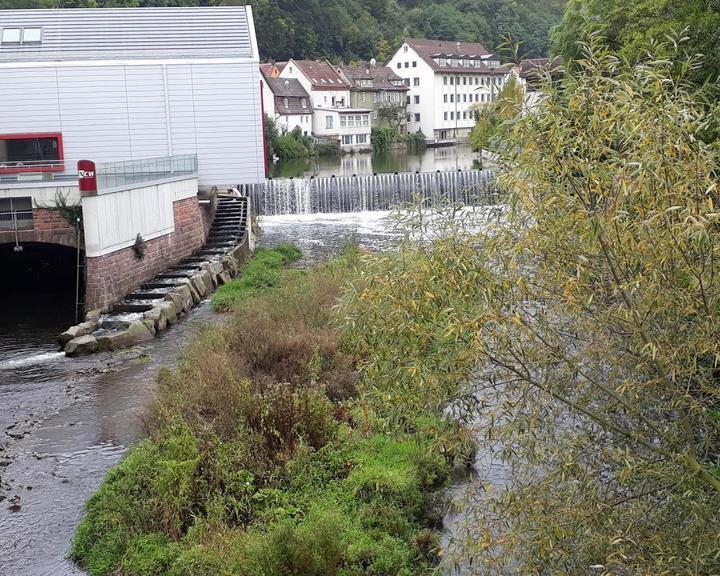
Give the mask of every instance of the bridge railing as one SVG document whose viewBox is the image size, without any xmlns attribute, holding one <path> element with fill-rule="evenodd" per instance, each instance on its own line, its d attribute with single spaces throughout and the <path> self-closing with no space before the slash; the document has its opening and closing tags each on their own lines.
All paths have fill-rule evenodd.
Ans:
<svg viewBox="0 0 720 576">
<path fill-rule="evenodd" d="M 157 182 L 196 176 L 198 172 L 198 162 L 196 154 L 159 157 L 111 163 L 98 164 L 96 168 L 98 193 L 107 192 L 146 184 L 150 185 Z"/>
</svg>

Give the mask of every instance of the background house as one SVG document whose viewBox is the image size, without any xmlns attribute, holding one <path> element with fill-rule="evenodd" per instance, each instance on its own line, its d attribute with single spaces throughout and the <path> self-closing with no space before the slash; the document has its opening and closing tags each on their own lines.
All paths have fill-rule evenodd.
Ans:
<svg viewBox="0 0 720 576">
<path fill-rule="evenodd" d="M 264 174 L 259 58 L 250 7 L 193 8 L 18 10 L 0 10 L 0 162 L 3 173 L 17 171 L 17 164 L 46 162 L 46 167 L 37 167 L 49 180 L 60 175 L 75 177 L 77 160 L 88 158 L 100 163 L 197 153 L 201 186 L 221 186 L 262 181 Z"/>
<path fill-rule="evenodd" d="M 280 73 L 279 79 L 296 79 L 310 96 L 313 110 L 312 134 L 318 139 L 328 141 L 337 141 L 344 150 L 370 148 L 371 119 L 371 110 L 362 108 L 350 108 L 350 85 L 328 61 L 291 60 L 287 62 Z"/>
<path fill-rule="evenodd" d="M 413 132 L 421 129 L 430 143 L 444 143 L 467 139 L 475 122 L 474 107 L 495 100 L 506 79 L 508 72 L 500 67 L 500 63 L 481 44 L 461 42 L 409 38 L 405 39 L 387 63 L 394 73 L 404 78 L 409 90 L 407 97 L 408 131 Z"/>
<path fill-rule="evenodd" d="M 272 115 L 266 106 L 266 112 L 274 118 L 278 127 L 281 131 L 290 132 L 299 127 L 304 137 L 312 134 L 312 109 L 309 95 L 297 79 L 276 77 L 264 79 L 264 84 L 267 88 L 268 99 L 264 100 L 272 103 Z"/>
<path fill-rule="evenodd" d="M 355 108 L 366 108 L 371 110 L 371 127 L 387 126 L 389 121 L 383 119 L 382 109 L 386 110 L 387 115 L 397 115 L 397 125 L 394 121 L 390 122 L 397 127 L 401 133 L 405 133 L 407 122 L 406 116 L 407 110 L 406 94 L 409 90 L 403 78 L 394 73 L 391 68 L 381 65 L 379 66 L 373 61 L 341 66 L 337 69 L 343 78 L 350 86 L 350 105 Z"/>
</svg>

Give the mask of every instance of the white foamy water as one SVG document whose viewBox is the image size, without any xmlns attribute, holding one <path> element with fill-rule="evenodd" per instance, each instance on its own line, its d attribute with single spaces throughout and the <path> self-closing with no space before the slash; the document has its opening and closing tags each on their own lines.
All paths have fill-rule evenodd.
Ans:
<svg viewBox="0 0 720 576">
<path fill-rule="evenodd" d="M 0 360 L 0 370 L 4 370 L 15 369 L 38 364 L 43 364 L 64 357 L 64 353 L 60 351 L 55 351 L 53 352 L 42 352 L 23 357 L 6 360 Z"/>
</svg>

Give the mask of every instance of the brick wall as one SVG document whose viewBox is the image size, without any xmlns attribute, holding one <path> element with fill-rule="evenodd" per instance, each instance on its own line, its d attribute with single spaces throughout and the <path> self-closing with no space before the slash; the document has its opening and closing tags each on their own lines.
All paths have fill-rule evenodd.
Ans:
<svg viewBox="0 0 720 576">
<path fill-rule="evenodd" d="M 207 214 L 208 210 L 201 208 L 196 196 L 173 203 L 175 232 L 146 241 L 145 257 L 141 260 L 137 259 L 131 246 L 106 255 L 87 258 L 86 265 L 86 309 L 105 309 L 165 269 L 197 251 L 204 243 L 207 236 L 208 222 L 212 220 L 212 214 Z"/>
<path fill-rule="evenodd" d="M 42 208 L 40 209 L 33 209 L 33 229 L 37 231 L 54 230 L 58 230 L 72 228 L 66 220 L 61 215 L 59 210 Z"/>
<path fill-rule="evenodd" d="M 58 209 L 36 208 L 32 210 L 33 216 L 33 229 L 18 230 L 17 238 L 20 244 L 27 243 L 42 243 L 57 244 L 77 248 L 77 242 L 76 229 L 67 222 L 60 214 Z M 11 230 L 2 230 L 0 234 L 0 244 L 7 243 L 15 243 L 15 232 Z"/>
</svg>

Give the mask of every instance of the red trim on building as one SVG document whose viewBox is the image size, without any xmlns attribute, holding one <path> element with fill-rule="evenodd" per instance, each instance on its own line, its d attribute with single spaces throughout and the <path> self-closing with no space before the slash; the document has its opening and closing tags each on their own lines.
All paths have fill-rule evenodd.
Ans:
<svg viewBox="0 0 720 576">
<path fill-rule="evenodd" d="M 58 132 L 52 132 L 48 133 L 26 133 L 0 134 L 0 140 L 14 140 L 40 138 L 53 138 L 57 140 L 58 146 L 58 157 L 57 164 L 52 166 L 39 166 L 17 167 L 10 167 L 0 168 L 0 173 L 4 174 L 28 172 L 60 172 L 64 171 L 64 152 L 62 134 Z"/>
</svg>

